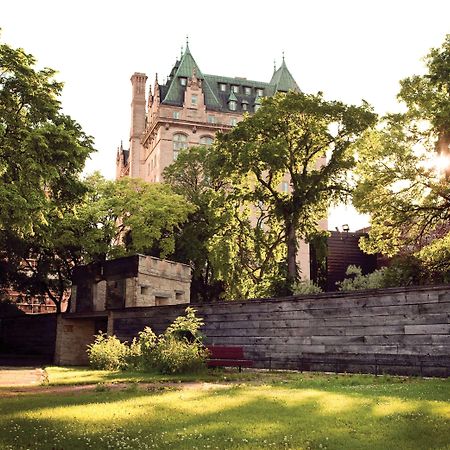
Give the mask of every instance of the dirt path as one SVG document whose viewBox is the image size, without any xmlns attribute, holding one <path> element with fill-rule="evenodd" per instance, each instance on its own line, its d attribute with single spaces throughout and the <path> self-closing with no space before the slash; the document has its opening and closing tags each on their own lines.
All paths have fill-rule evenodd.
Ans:
<svg viewBox="0 0 450 450">
<path fill-rule="evenodd" d="M 40 385 L 44 381 L 46 377 L 46 373 L 43 369 L 39 368 L 31 367 L 0 367 L 0 387 L 21 386 L 33 386 Z"/>
<path fill-rule="evenodd" d="M 151 391 L 169 389 L 181 389 L 185 390 L 194 389 L 207 390 L 229 388 L 230 384 L 218 383 L 196 382 L 185 382 L 181 383 L 173 382 L 141 383 L 112 383 L 60 386 L 50 386 L 43 384 L 47 377 L 45 370 L 34 368 L 12 368 L 0 367 L 0 397 L 12 397 L 22 395 L 55 394 L 63 394 L 67 395 L 93 391 L 97 390 L 106 391 L 118 391 L 128 389 L 135 389 Z"/>
</svg>

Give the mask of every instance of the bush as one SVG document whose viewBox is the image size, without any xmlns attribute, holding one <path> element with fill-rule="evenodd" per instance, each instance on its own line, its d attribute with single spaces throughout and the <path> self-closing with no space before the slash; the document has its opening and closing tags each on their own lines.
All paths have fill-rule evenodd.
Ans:
<svg viewBox="0 0 450 450">
<path fill-rule="evenodd" d="M 173 336 L 167 334 L 159 337 L 157 345 L 153 354 L 153 361 L 157 370 L 162 373 L 167 374 L 177 374 L 191 372 L 197 372 L 205 367 L 205 361 L 208 355 L 208 351 L 198 342 L 190 342 L 184 339 L 178 339 Z"/>
<path fill-rule="evenodd" d="M 93 344 L 88 345 L 88 349 L 87 351 L 90 365 L 95 369 L 106 370 L 121 370 L 127 368 L 127 359 L 130 353 L 130 349 L 126 343 L 121 343 L 116 336 L 108 336 L 104 333 L 101 332 L 95 336 L 95 340 Z"/>
<path fill-rule="evenodd" d="M 303 280 L 305 281 L 300 281 L 294 284 L 293 287 L 293 294 L 298 295 L 315 294 L 323 292 L 323 290 L 318 286 L 311 281 L 309 280 Z"/>
<path fill-rule="evenodd" d="M 95 342 L 88 346 L 89 361 L 91 366 L 98 369 L 111 370 L 134 369 L 148 371 L 156 370 L 165 374 L 176 374 L 197 371 L 204 367 L 208 352 L 203 346 L 200 328 L 203 324 L 203 320 L 195 316 L 195 309 L 187 307 L 185 316 L 178 317 L 167 329 L 164 334 L 157 336 L 149 327 L 145 327 L 132 342 L 129 347 L 126 343 L 122 343 L 114 336 L 107 337 L 103 332 L 95 337 Z"/>
</svg>

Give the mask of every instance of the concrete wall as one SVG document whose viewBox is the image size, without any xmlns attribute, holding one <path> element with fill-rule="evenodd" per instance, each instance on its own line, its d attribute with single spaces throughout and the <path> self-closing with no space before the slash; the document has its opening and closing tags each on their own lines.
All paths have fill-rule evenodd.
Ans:
<svg viewBox="0 0 450 450">
<path fill-rule="evenodd" d="M 442 287 L 376 290 L 351 294 L 347 293 L 322 294 L 314 297 L 270 299 L 197 305 L 198 315 L 205 319 L 204 333 L 209 344 L 243 346 L 246 356 L 254 360 L 259 367 L 352 372 L 415 374 L 430 376 L 450 376 L 450 285 Z M 162 332 L 172 320 L 183 312 L 185 305 L 115 311 L 110 317 L 110 330 L 120 338 L 128 341 L 147 325 L 152 327 L 157 333 Z"/>
<path fill-rule="evenodd" d="M 84 318 L 70 319 L 59 316 L 57 322 L 57 328 L 54 363 L 60 365 L 87 365 L 89 361 L 87 355 L 87 345 L 92 343 L 94 339 L 94 335 L 100 331 L 107 332 L 107 322 L 101 318 Z"/>
</svg>

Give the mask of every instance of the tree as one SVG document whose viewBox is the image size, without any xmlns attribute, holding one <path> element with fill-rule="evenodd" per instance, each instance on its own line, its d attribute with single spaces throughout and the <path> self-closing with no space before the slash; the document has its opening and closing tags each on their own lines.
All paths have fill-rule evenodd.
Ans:
<svg viewBox="0 0 450 450">
<path fill-rule="evenodd" d="M 267 225 L 270 218 L 262 208 L 251 209 L 228 184 L 226 180 L 214 175 L 215 151 L 212 147 L 190 147 L 179 154 L 177 160 L 165 170 L 164 177 L 174 190 L 197 207 L 181 229 L 176 239 L 176 249 L 173 258 L 191 264 L 193 271 L 191 290 L 191 298 L 195 301 L 203 301 L 221 298 L 233 299 L 273 295 L 271 288 L 279 274 L 279 261 L 282 254 L 280 231 L 274 222 L 267 231 L 256 225 L 263 222 Z"/>
<path fill-rule="evenodd" d="M 401 82 L 401 89 L 398 97 L 408 108 L 406 113 L 386 116 L 382 128 L 368 133 L 359 149 L 359 162 L 357 167 L 358 183 L 353 202 L 359 211 L 371 214 L 371 227 L 369 237 L 360 243 L 364 250 L 372 253 L 381 252 L 389 256 L 414 254 L 422 263 L 422 270 L 427 271 L 432 279 L 450 270 L 449 254 L 450 230 L 449 140 L 450 132 L 450 35 L 448 35 L 442 47 L 438 49 L 432 49 L 426 59 L 428 71 L 425 75 L 409 77 Z"/>
<path fill-rule="evenodd" d="M 164 257 L 173 252 L 175 229 L 184 221 L 193 208 L 181 196 L 174 194 L 168 186 L 157 184 L 149 184 L 137 179 L 123 179 L 115 182 L 105 180 L 97 174 L 86 180 L 86 193 L 80 203 L 56 211 L 47 217 L 48 221 L 35 224 L 33 234 L 20 236 L 15 233 L 5 232 L 1 238 L 2 247 L 7 249 L 8 258 L 4 260 L 3 267 L 9 282 L 19 290 L 30 296 L 46 296 L 54 302 L 58 313 L 70 287 L 73 269 L 78 265 L 136 253 L 151 253 L 155 256 Z M 33 255 L 33 259 L 29 260 L 29 255 Z"/>
<path fill-rule="evenodd" d="M 49 238 L 41 235 L 41 230 L 57 217 L 61 217 L 64 211 L 71 208 L 84 194 L 85 188 L 79 177 L 87 156 L 93 151 L 92 139 L 83 132 L 79 124 L 61 112 L 61 106 L 58 98 L 61 94 L 62 84 L 54 80 L 55 71 L 47 68 L 40 70 L 35 69 L 36 62 L 33 56 L 0 42 L 0 196 L 2 200 L 0 211 L 0 277 L 4 286 L 10 280 L 13 266 L 23 270 L 32 264 L 30 260 L 34 255 L 26 252 L 39 237 Z M 34 279 L 36 285 L 45 283 L 40 275 Z"/>
<path fill-rule="evenodd" d="M 20 49 L 14 49 L 4 43 L 0 43 L 0 196 L 2 200 L 2 206 L 0 210 L 0 232 L 7 230 L 22 236 L 33 234 L 35 224 L 46 222 L 48 214 L 52 214 L 53 210 L 76 201 L 83 191 L 83 186 L 79 179 L 79 175 L 89 154 L 93 151 L 92 139 L 83 132 L 79 124 L 61 112 L 61 106 L 58 98 L 61 94 L 62 84 L 54 80 L 55 71 L 47 68 L 40 70 L 35 69 L 35 58 Z"/>
<path fill-rule="evenodd" d="M 230 133 L 218 135 L 215 151 L 215 165 L 217 176 L 227 179 L 235 195 L 263 209 L 272 221 L 271 227 L 277 222 L 282 228 L 282 238 L 286 247 L 285 274 L 286 285 L 290 288 L 298 278 L 298 271 L 296 262 L 298 239 L 306 239 L 317 231 L 319 220 L 326 216 L 330 204 L 341 200 L 347 196 L 351 190 L 347 175 L 354 162 L 351 147 L 363 131 L 375 123 L 376 117 L 367 103 L 360 106 L 348 106 L 339 102 L 325 101 L 320 93 L 316 95 L 290 92 L 265 99 L 263 105 L 254 115 L 243 120 Z M 290 184 L 289 192 L 284 192 L 280 187 L 284 179 Z M 270 226 L 262 225 L 263 230 L 268 230 Z"/>
</svg>

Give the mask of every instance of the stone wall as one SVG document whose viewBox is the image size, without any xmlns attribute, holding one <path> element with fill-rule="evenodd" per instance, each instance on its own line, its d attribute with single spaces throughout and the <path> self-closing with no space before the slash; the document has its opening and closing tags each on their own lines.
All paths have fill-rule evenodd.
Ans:
<svg viewBox="0 0 450 450">
<path fill-rule="evenodd" d="M 129 257 L 125 257 L 75 268 L 73 276 L 71 313 L 92 313 L 132 307 L 146 307 L 184 303 L 190 303 L 190 293 L 191 270 L 188 265 L 143 255 L 134 255 Z"/>
<path fill-rule="evenodd" d="M 450 376 L 450 286 L 377 290 L 354 293 L 328 293 L 307 297 L 255 300 L 197 305 L 198 315 L 205 319 L 204 333 L 208 344 L 236 346 L 243 346 L 246 357 L 253 359 L 258 367 L 345 372 L 412 374 L 431 376 Z M 183 312 L 185 305 L 115 311 L 110 315 L 109 329 L 120 338 L 128 341 L 147 325 L 151 326 L 157 333 L 162 332 L 172 320 Z"/>
<path fill-rule="evenodd" d="M 107 319 L 103 317 L 97 317 L 70 319 L 63 316 L 59 316 L 57 322 L 57 329 L 54 360 L 55 364 L 62 365 L 86 365 L 89 363 L 87 353 L 87 346 L 92 343 L 94 339 L 94 335 L 100 331 L 107 332 Z"/>
</svg>

